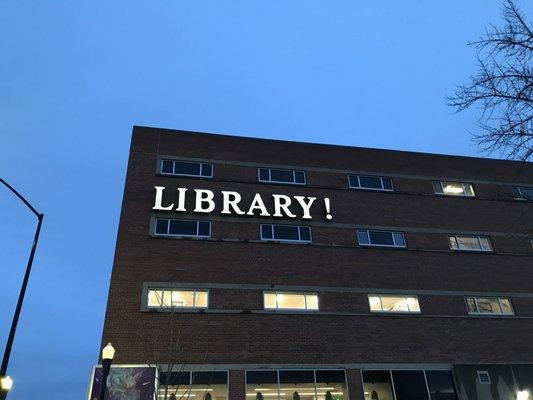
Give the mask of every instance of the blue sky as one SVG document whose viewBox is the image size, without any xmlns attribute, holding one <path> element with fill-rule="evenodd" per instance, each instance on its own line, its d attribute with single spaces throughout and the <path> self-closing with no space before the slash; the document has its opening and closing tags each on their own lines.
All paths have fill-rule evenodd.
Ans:
<svg viewBox="0 0 533 400">
<path fill-rule="evenodd" d="M 20 400 L 38 397 L 61 400 L 84 399 L 91 366 L 97 359 L 122 195 L 132 124 L 272 138 L 467 155 L 479 155 L 467 132 L 475 129 L 475 112 L 454 115 L 442 99 L 475 70 L 474 53 L 465 43 L 478 37 L 488 23 L 500 21 L 500 4 L 496 1 L 479 0 L 377 1 L 254 0 L 232 1 L 36 1 L 4 0 L 0 4 L 0 175 L 16 187 L 46 216 L 9 369 L 16 383 L 9 399 Z M 37 221 L 7 190 L 0 190 L 0 344 L 2 351 Z"/>
</svg>

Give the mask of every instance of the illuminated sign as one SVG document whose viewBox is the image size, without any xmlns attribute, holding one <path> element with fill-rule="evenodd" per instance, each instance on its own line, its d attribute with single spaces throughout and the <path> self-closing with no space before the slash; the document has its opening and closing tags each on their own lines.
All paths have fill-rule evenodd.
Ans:
<svg viewBox="0 0 533 400">
<path fill-rule="evenodd" d="M 332 220 L 330 200 L 326 197 L 319 201 L 317 197 L 301 196 L 289 196 L 281 194 L 273 194 L 269 196 L 269 203 L 273 203 L 270 209 L 267 207 L 263 198 L 260 193 L 255 193 L 251 201 L 245 203 L 239 193 L 235 191 L 221 191 L 220 215 L 241 215 L 267 217 L 312 219 L 312 211 L 322 207 L 325 211 L 327 220 Z M 164 211 L 187 212 L 186 199 L 189 196 L 194 196 L 194 206 L 191 212 L 198 213 L 213 213 L 217 206 L 214 192 L 206 189 L 196 189 L 190 190 L 186 188 L 177 188 L 175 197 L 173 202 L 163 204 L 163 194 L 166 188 L 163 186 L 155 186 L 155 203 L 151 210 L 158 211 Z"/>
</svg>

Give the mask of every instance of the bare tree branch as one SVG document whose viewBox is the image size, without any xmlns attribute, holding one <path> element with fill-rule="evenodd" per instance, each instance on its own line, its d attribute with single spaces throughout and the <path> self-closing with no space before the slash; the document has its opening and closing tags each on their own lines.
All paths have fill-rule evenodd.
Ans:
<svg viewBox="0 0 533 400">
<path fill-rule="evenodd" d="M 492 25 L 486 29 L 484 35 L 478 40 L 468 44 L 477 49 L 478 72 L 470 77 L 470 84 L 459 86 L 452 96 L 447 97 L 447 103 L 459 112 L 476 105 L 480 107 L 481 114 L 478 120 L 480 132 L 473 135 L 473 140 L 480 146 L 481 150 L 490 154 L 497 153 L 502 157 L 521 160 L 530 160 L 533 155 L 533 26 L 512 0 L 504 0 L 502 12 L 505 26 L 501 28 Z"/>
</svg>

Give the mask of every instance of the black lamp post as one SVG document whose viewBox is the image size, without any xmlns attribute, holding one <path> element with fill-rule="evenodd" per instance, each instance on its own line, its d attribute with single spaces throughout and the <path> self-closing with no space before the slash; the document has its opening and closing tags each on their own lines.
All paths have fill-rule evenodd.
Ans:
<svg viewBox="0 0 533 400">
<path fill-rule="evenodd" d="M 102 378 L 99 396 L 98 395 L 98 400 L 104 400 L 107 383 L 107 380 L 112 362 L 115 352 L 115 350 L 111 344 L 112 343 L 108 343 L 102 351 Z"/>
<path fill-rule="evenodd" d="M 1 384 L 0 393 L 0 400 L 4 400 L 7 396 L 8 392 L 12 385 L 12 380 L 6 375 L 11 351 L 21 310 L 29 278 L 36 249 L 44 214 L 40 213 L 18 192 L 4 180 L 0 178 L 0 182 L 8 188 L 12 192 L 36 215 L 38 222 L 35 233 L 34 238 L 20 292 L 12 322 L 7 341 L 0 369 L 0 380 Z"/>
</svg>

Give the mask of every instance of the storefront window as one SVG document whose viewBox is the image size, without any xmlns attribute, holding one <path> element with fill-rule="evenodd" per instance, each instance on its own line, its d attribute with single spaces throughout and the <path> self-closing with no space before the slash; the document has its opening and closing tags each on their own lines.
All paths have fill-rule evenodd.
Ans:
<svg viewBox="0 0 533 400">
<path fill-rule="evenodd" d="M 451 371 L 443 370 L 439 370 L 435 371 L 425 371 L 431 398 L 431 400 L 457 400 L 457 396 L 455 390 L 452 376 Z"/>
<path fill-rule="evenodd" d="M 391 376 L 390 371 L 369 371 L 362 371 L 365 400 L 394 400 L 394 398 L 391 381 Z"/>
<path fill-rule="evenodd" d="M 227 371 L 210 371 L 200 372 L 180 371 L 182 372 L 160 373 L 158 396 L 158 400 L 163 400 L 172 399 L 174 394 L 176 399 L 187 400 L 228 400 Z"/>
<path fill-rule="evenodd" d="M 246 371 L 246 400 L 347 400 L 348 396 L 344 370 L 283 370 L 279 371 Z"/>
<path fill-rule="evenodd" d="M 428 393 L 423 371 L 392 371 L 394 384 L 394 388 L 396 396 L 396 400 L 429 400 Z"/>
</svg>

